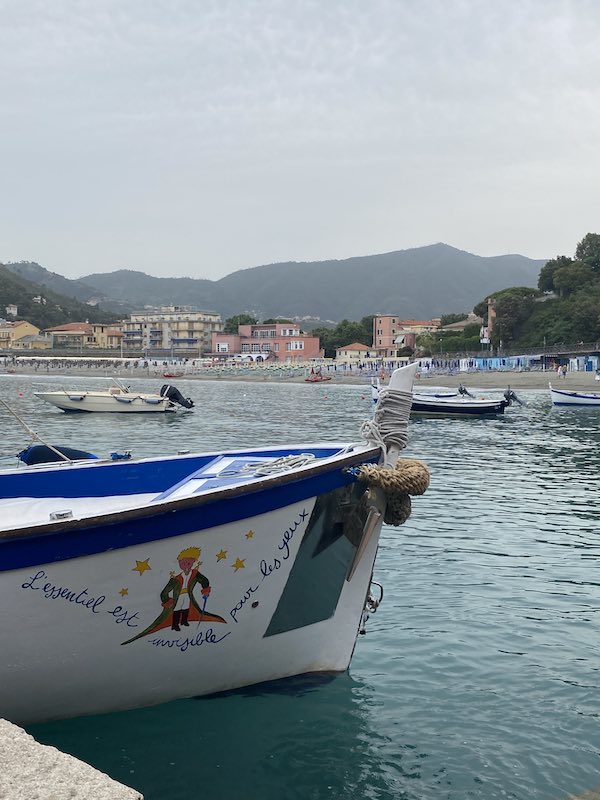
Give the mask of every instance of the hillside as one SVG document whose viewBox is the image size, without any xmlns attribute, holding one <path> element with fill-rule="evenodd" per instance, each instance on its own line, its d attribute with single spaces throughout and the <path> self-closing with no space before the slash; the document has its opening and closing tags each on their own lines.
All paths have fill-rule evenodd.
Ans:
<svg viewBox="0 0 600 800">
<path fill-rule="evenodd" d="M 0 317 L 5 316 L 5 305 L 14 304 L 18 307 L 17 319 L 25 319 L 41 329 L 68 322 L 75 321 L 107 322 L 115 320 L 115 314 L 106 312 L 49 290 L 45 287 L 31 282 L 15 274 L 4 265 L 0 265 Z M 33 298 L 41 296 L 46 303 L 35 302 Z"/>
<path fill-rule="evenodd" d="M 376 312 L 397 314 L 414 318 L 429 318 L 456 311 L 467 311 L 488 294 L 511 285 L 536 285 L 539 272 L 546 260 L 534 260 L 518 255 L 482 257 L 442 244 L 383 254 L 317 262 L 293 262 L 265 265 L 237 271 L 217 281 L 189 278 L 159 278 L 128 270 L 84 276 L 81 281 L 105 297 L 141 306 L 146 305 L 189 304 L 208 310 L 217 310 L 224 318 L 247 311 L 261 319 L 279 315 L 294 317 L 312 316 L 330 320 L 357 319 Z"/>
</svg>

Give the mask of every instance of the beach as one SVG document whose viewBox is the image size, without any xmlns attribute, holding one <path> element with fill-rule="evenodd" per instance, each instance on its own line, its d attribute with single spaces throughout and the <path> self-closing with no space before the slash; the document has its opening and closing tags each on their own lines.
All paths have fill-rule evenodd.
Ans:
<svg viewBox="0 0 600 800">
<path fill-rule="evenodd" d="M 292 383 L 303 383 L 310 370 L 306 365 L 230 366 L 217 366 L 191 369 L 182 365 L 157 365 L 125 367 L 115 362 L 106 364 L 95 364 L 89 361 L 73 362 L 39 363 L 35 366 L 30 363 L 14 363 L 0 375 L 47 376 L 68 377 L 73 388 L 76 380 L 88 377 L 112 379 L 116 378 L 123 381 L 138 379 L 155 379 L 161 383 L 176 383 L 189 380 L 205 380 Z M 437 386 L 456 388 L 461 384 L 470 389 L 505 389 L 509 386 L 514 389 L 530 390 L 547 389 L 550 382 L 557 387 L 575 390 L 600 391 L 600 381 L 595 381 L 595 373 L 591 371 L 568 371 L 565 378 L 561 377 L 553 370 L 487 370 L 464 372 L 450 372 L 441 370 L 418 374 L 415 383 L 415 389 Z M 349 369 L 339 365 L 324 367 L 322 373 L 330 379 L 314 386 L 337 384 L 369 385 L 376 376 L 372 371 Z M 383 384 L 389 379 L 390 370 L 387 370 Z"/>
</svg>

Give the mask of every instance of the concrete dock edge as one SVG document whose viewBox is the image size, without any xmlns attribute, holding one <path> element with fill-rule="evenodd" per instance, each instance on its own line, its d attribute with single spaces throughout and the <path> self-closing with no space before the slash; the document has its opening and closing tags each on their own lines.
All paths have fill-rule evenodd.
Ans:
<svg viewBox="0 0 600 800">
<path fill-rule="evenodd" d="M 20 727 L 0 718 L 0 800 L 93 800 L 144 800 L 138 791 L 117 782 L 88 764 L 53 747 L 40 744 Z"/>
</svg>

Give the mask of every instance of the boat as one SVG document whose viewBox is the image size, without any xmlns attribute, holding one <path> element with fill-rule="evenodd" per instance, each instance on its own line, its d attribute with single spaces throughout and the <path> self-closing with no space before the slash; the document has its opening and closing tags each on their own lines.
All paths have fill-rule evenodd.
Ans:
<svg viewBox="0 0 600 800">
<path fill-rule="evenodd" d="M 305 378 L 305 382 L 313 383 L 317 383 L 331 380 L 331 376 L 324 375 L 319 367 L 316 371 L 312 367 L 309 375 Z"/>
<path fill-rule="evenodd" d="M 557 406 L 600 406 L 600 393 L 592 392 L 577 392 L 569 390 L 561 390 L 553 388 L 551 384 L 549 386 L 552 403 Z"/>
<path fill-rule="evenodd" d="M 190 409 L 194 407 L 193 401 L 189 398 L 185 398 L 177 388 L 168 384 L 163 385 L 158 393 L 144 393 L 132 392 L 130 388 L 115 380 L 113 385 L 106 390 L 85 390 L 81 391 L 73 390 L 63 390 L 44 392 L 33 392 L 36 397 L 67 412 L 146 413 L 155 413 L 174 412 L 181 408 Z"/>
<path fill-rule="evenodd" d="M 409 494 L 422 494 L 429 480 L 425 466 L 397 456 L 406 443 L 414 368 L 396 370 L 371 419 L 362 426 L 362 440 L 119 460 L 68 460 L 0 471 L 0 635 L 4 656 L 0 664 L 0 717 L 21 724 L 143 707 L 180 698 L 212 694 L 307 673 L 340 673 L 348 668 L 357 638 L 380 599 L 372 577 L 382 520 L 398 525 L 411 512 Z M 419 475 L 408 489 L 406 477 L 412 468 Z"/>
<path fill-rule="evenodd" d="M 421 391 L 413 393 L 413 400 L 410 415 L 415 416 L 463 416 L 478 417 L 502 414 L 505 408 L 515 403 L 523 406 L 523 403 L 509 386 L 501 398 L 477 398 L 461 384 L 456 390 L 429 392 Z M 376 403 L 381 387 L 378 380 L 371 384 L 372 398 Z"/>
<path fill-rule="evenodd" d="M 163 377 L 168 378 L 179 378 L 184 376 L 184 372 L 178 371 L 180 372 L 165 372 L 163 373 Z"/>
</svg>

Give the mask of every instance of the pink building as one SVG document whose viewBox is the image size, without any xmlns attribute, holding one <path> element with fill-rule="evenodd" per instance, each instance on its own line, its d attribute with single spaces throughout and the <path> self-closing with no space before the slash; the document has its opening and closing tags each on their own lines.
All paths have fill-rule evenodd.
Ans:
<svg viewBox="0 0 600 800">
<path fill-rule="evenodd" d="M 440 325 L 440 319 L 424 320 L 402 320 L 398 316 L 388 315 L 375 315 L 373 321 L 373 347 L 380 358 L 393 358 L 398 357 L 398 351 L 406 346 L 414 349 L 417 335 L 437 330 Z"/>
<path fill-rule="evenodd" d="M 239 325 L 237 334 L 227 334 L 215 331 L 212 335 L 212 355 L 220 357 L 246 357 L 256 361 L 264 361 L 268 359 L 281 362 L 302 361 L 322 357 L 319 338 L 305 334 L 295 323 L 283 322 L 282 323 L 249 325 Z"/>
</svg>

